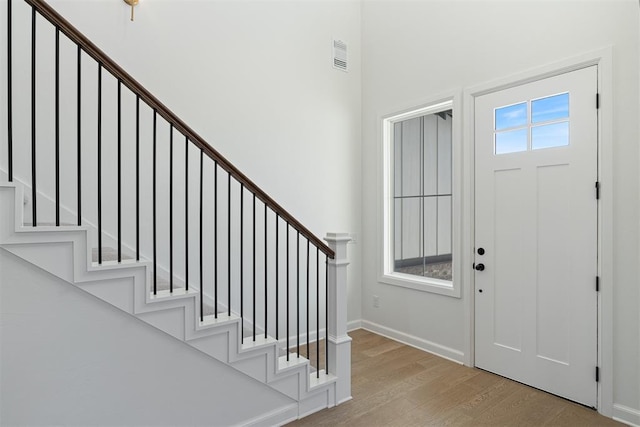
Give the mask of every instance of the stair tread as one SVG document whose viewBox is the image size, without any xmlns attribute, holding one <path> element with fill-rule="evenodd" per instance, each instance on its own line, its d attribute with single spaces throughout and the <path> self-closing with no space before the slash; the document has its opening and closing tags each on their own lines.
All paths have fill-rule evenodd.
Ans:
<svg viewBox="0 0 640 427">
<path fill-rule="evenodd" d="M 156 290 L 159 291 L 167 291 L 169 290 L 171 286 L 169 280 L 159 276 L 160 277 L 156 277 Z M 180 283 L 178 283 L 174 282 L 173 286 L 173 290 L 184 289 L 184 286 Z M 152 290 L 153 288 L 153 281 L 150 286 Z"/>
<path fill-rule="evenodd" d="M 117 249 L 110 247 L 102 247 L 102 262 L 109 261 L 118 261 L 118 254 Z M 98 262 L 98 248 L 92 248 L 92 262 Z M 127 253 L 121 252 L 121 260 L 130 260 L 134 258 L 126 254 Z"/>
<path fill-rule="evenodd" d="M 48 227 L 53 226 L 68 227 L 75 226 L 73 227 L 78 227 L 77 223 L 75 223 L 61 222 L 59 225 L 54 222 L 39 222 L 38 221 L 37 226 Z M 24 226 L 33 226 L 33 223 L 25 223 Z"/>
<path fill-rule="evenodd" d="M 308 363 L 308 359 L 301 357 L 298 358 L 295 353 L 290 353 L 288 361 L 286 355 L 278 357 L 278 368 L 280 371 L 289 369 L 304 365 Z"/>
<path fill-rule="evenodd" d="M 257 335 L 254 340 L 250 337 L 246 337 L 243 341 L 242 346 L 243 350 L 248 350 L 253 348 L 257 348 L 277 343 L 278 341 L 271 337 L 264 338 L 263 334 L 259 336 Z"/>
<path fill-rule="evenodd" d="M 156 290 L 155 294 L 151 290 L 150 299 L 151 301 L 156 300 L 160 300 L 177 299 L 190 296 L 197 294 L 197 291 L 192 289 L 187 290 L 184 288 L 175 288 L 171 294 L 168 289 L 164 290 Z"/>
<path fill-rule="evenodd" d="M 206 307 L 204 311 L 205 312 L 203 320 L 200 323 L 200 327 L 214 326 L 221 324 L 236 321 L 240 318 L 234 315 L 229 316 L 227 312 L 218 313 L 217 319 L 213 314 L 213 307 L 209 307 L 211 313 L 207 313 Z"/>
<path fill-rule="evenodd" d="M 338 378 L 336 376 L 330 373 L 328 375 L 322 368 L 318 376 L 315 371 L 310 374 L 310 381 L 309 386 L 311 389 L 327 384 L 335 382 Z"/>
</svg>

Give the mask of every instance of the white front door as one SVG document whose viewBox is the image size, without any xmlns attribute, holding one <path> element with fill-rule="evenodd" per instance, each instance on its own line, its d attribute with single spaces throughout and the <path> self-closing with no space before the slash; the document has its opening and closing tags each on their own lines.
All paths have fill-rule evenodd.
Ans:
<svg viewBox="0 0 640 427">
<path fill-rule="evenodd" d="M 475 99 L 475 218 L 475 326 L 476 366 L 592 407 L 596 407 L 597 391 L 595 373 L 597 362 L 597 207 L 596 192 L 597 170 L 597 66 L 586 68 L 480 96 Z"/>
</svg>

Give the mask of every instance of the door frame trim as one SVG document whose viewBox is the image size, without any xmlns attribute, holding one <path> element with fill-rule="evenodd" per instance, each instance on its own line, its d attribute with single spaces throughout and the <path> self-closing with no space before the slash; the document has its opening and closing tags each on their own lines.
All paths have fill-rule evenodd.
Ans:
<svg viewBox="0 0 640 427">
<path fill-rule="evenodd" d="M 601 194 L 598 205 L 598 270 L 601 285 L 598 297 L 598 353 L 597 358 L 600 369 L 600 380 L 597 386 L 597 411 L 607 417 L 613 417 L 613 235 L 613 75 L 612 64 L 613 48 L 609 46 L 604 48 L 491 81 L 472 86 L 464 90 L 463 98 L 464 102 L 463 171 L 463 237 L 461 259 L 463 266 L 471 266 L 474 261 L 475 231 L 475 137 L 474 133 L 475 117 L 475 97 L 596 65 L 598 78 L 598 92 L 600 96 L 600 105 L 598 117 L 598 177 L 601 188 Z M 465 344 L 464 353 L 464 364 L 471 367 L 475 365 L 475 343 L 474 330 L 475 308 L 474 275 L 471 268 L 462 268 L 463 293 L 469 296 L 466 300 L 464 327 Z"/>
</svg>

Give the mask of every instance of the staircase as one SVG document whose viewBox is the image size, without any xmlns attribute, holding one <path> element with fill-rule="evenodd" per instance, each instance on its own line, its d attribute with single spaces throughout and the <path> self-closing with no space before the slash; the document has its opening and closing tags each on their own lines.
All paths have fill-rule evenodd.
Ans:
<svg viewBox="0 0 640 427">
<path fill-rule="evenodd" d="M 346 234 L 327 234 L 325 244 L 231 164 L 149 92 L 42 0 L 7 0 L 7 127 L 2 133 L 0 193 L 0 247 L 262 383 L 297 402 L 293 411 L 270 421 L 278 423 L 307 415 L 350 399 L 350 339 L 346 333 Z M 14 26 L 12 21 L 28 17 L 32 26 Z M 54 35 L 54 43 L 41 41 L 47 35 Z M 42 73 L 51 77 L 43 88 Z M 13 79 L 16 74 L 31 76 L 27 79 Z M 42 115 L 54 119 L 43 125 Z"/>
</svg>

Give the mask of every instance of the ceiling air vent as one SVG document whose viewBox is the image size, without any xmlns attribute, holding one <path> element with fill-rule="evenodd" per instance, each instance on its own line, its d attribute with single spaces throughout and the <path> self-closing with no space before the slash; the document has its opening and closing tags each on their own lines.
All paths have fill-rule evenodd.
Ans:
<svg viewBox="0 0 640 427">
<path fill-rule="evenodd" d="M 340 40 L 333 40 L 333 67 L 346 72 L 348 68 L 347 67 L 347 44 Z"/>
</svg>

